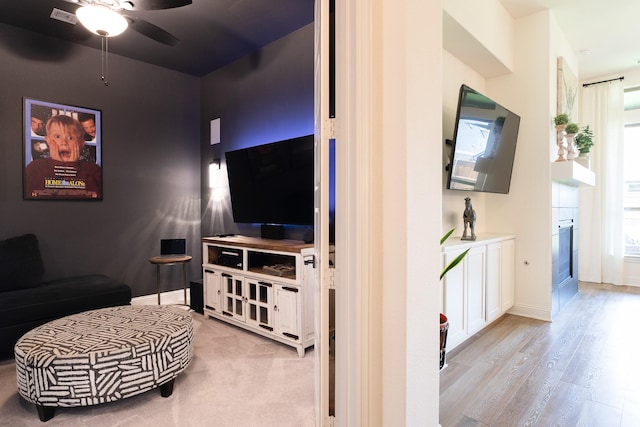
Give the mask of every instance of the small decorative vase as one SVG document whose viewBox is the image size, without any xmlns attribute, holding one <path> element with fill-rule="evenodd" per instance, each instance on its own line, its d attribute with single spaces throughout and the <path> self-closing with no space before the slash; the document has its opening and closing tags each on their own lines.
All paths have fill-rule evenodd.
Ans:
<svg viewBox="0 0 640 427">
<path fill-rule="evenodd" d="M 570 160 L 574 160 L 576 156 L 576 151 L 577 151 L 575 147 L 574 140 L 575 134 L 567 134 L 566 137 L 567 152 L 566 159 L 570 161 Z"/>
<path fill-rule="evenodd" d="M 577 158 L 574 160 L 583 166 L 588 169 L 590 169 L 590 154 L 589 152 L 583 153 L 581 152 Z"/>
<path fill-rule="evenodd" d="M 556 125 L 557 134 L 558 156 L 556 160 L 556 162 L 566 161 L 566 158 L 564 156 L 564 129 L 566 128 L 566 124 L 562 124 L 564 125 Z"/>
</svg>

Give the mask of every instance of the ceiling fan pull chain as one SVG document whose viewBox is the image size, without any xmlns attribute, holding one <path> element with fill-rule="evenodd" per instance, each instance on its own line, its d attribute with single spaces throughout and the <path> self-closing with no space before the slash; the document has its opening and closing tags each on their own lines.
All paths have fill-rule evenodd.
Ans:
<svg viewBox="0 0 640 427">
<path fill-rule="evenodd" d="M 102 42 L 102 74 L 101 78 L 105 86 L 109 86 L 108 75 L 108 36 L 101 36 Z"/>
</svg>

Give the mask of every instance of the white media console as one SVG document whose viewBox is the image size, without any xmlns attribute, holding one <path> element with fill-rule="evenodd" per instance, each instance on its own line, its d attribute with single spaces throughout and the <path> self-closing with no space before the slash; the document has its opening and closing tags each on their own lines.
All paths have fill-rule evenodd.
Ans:
<svg viewBox="0 0 640 427">
<path fill-rule="evenodd" d="M 206 237 L 202 239 L 203 251 L 203 274 L 204 312 L 206 316 L 224 321 L 296 348 L 299 356 L 303 358 L 306 348 L 314 344 L 314 292 L 313 245 L 291 240 L 273 240 L 242 236 Z"/>
</svg>

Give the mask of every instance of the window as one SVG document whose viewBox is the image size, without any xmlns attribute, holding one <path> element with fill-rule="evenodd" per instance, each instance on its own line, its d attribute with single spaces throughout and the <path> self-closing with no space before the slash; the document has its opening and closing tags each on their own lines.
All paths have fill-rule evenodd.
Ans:
<svg viewBox="0 0 640 427">
<path fill-rule="evenodd" d="M 640 256 L 640 169 L 637 165 L 637 160 L 640 155 L 640 124 L 625 125 L 624 140 L 624 204 L 624 216 L 625 256 Z"/>
<path fill-rule="evenodd" d="M 624 136 L 624 221 L 623 227 L 624 233 L 625 256 L 640 257 L 640 169 L 634 161 L 640 153 L 640 87 L 625 88 L 624 97 L 625 123 Z"/>
</svg>

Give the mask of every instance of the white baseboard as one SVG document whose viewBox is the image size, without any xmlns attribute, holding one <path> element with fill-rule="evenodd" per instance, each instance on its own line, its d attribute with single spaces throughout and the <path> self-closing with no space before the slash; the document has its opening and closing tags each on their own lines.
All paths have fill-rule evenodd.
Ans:
<svg viewBox="0 0 640 427">
<path fill-rule="evenodd" d="M 552 320 L 551 311 L 546 309 L 542 309 L 538 307 L 527 306 L 521 305 L 515 305 L 507 311 L 507 313 L 536 319 L 545 321 L 549 322 Z"/>
<path fill-rule="evenodd" d="M 640 275 L 629 275 L 625 278 L 625 282 L 624 285 L 634 287 L 640 287 Z"/>
<path fill-rule="evenodd" d="M 161 301 L 161 305 L 180 304 L 184 304 L 184 289 L 177 290 L 160 293 Z M 152 294 L 148 295 L 145 295 L 132 298 L 131 303 L 133 305 L 158 305 L 158 298 L 157 294 Z M 189 288 L 187 288 L 187 300 L 186 304 L 189 305 L 190 303 L 190 295 Z"/>
</svg>

